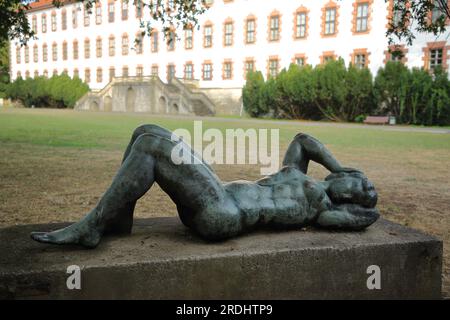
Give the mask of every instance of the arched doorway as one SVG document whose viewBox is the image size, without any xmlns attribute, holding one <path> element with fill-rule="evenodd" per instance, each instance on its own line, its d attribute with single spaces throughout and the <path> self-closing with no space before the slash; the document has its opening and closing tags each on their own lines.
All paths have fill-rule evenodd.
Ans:
<svg viewBox="0 0 450 320">
<path fill-rule="evenodd" d="M 132 112 L 135 110 L 135 106 L 136 94 L 133 88 L 129 87 L 127 91 L 126 98 L 126 111 L 128 112 Z"/>
<path fill-rule="evenodd" d="M 166 97 L 161 96 L 159 99 L 158 103 L 158 107 L 156 111 L 158 113 L 167 113 L 167 102 L 165 98 Z"/>
<path fill-rule="evenodd" d="M 98 101 L 91 101 L 90 104 L 89 109 L 92 111 L 99 111 L 99 106 L 97 102 Z"/>
<path fill-rule="evenodd" d="M 178 114 L 179 112 L 179 108 L 178 104 L 174 103 L 171 105 L 170 112 L 172 114 Z"/>
<path fill-rule="evenodd" d="M 112 110 L 112 98 L 110 96 L 106 96 L 104 99 L 104 111 L 109 112 L 113 111 Z"/>
</svg>

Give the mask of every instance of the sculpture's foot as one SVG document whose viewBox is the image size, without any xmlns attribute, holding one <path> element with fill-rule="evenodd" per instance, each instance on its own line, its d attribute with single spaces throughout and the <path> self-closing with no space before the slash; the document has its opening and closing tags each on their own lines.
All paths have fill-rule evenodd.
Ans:
<svg viewBox="0 0 450 320">
<path fill-rule="evenodd" d="M 77 222 L 65 228 L 50 232 L 31 232 L 31 238 L 39 242 L 45 243 L 62 245 L 65 244 L 70 244 L 81 245 L 88 248 L 95 248 L 99 244 L 101 237 L 101 233 L 94 227 L 88 227 L 87 224 L 83 224 L 83 222 Z"/>
</svg>

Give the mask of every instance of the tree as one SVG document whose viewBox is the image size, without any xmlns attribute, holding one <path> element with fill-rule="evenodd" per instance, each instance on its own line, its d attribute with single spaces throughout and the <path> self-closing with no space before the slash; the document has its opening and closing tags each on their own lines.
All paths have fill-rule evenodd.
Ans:
<svg viewBox="0 0 450 320">
<path fill-rule="evenodd" d="M 384 0 L 392 3 L 392 15 L 388 25 L 388 29 L 386 34 L 389 40 L 389 44 L 393 44 L 397 41 L 406 41 L 407 45 L 411 45 L 415 39 L 415 34 L 420 33 L 432 33 L 436 35 L 446 32 L 446 26 L 450 18 L 450 10 L 448 0 L 411 0 L 407 1 L 393 0 Z"/>
<path fill-rule="evenodd" d="M 204 12 L 208 7 L 205 0 L 128 0 L 135 6 L 140 8 L 144 12 L 146 11 L 150 13 L 151 19 L 148 21 L 141 20 L 139 24 L 143 34 L 150 34 L 153 24 L 158 22 L 165 35 L 171 30 L 181 27 L 185 28 L 190 27 L 197 26 L 198 22 L 197 17 Z M 31 27 L 26 14 L 31 7 L 29 1 L 19 0 L 2 0 L 0 3 L 0 44 L 5 42 L 11 39 L 15 39 L 23 45 L 36 36 Z M 90 14 L 93 10 L 92 9 L 99 0 L 74 0 L 82 4 Z M 53 0 L 53 4 L 57 7 L 64 6 L 64 0 Z"/>
</svg>

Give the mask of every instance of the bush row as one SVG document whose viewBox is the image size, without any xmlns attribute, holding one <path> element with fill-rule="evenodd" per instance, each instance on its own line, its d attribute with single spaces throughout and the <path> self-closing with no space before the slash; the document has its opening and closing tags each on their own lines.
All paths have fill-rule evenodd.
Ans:
<svg viewBox="0 0 450 320">
<path fill-rule="evenodd" d="M 288 70 L 284 70 L 275 78 L 270 78 L 265 82 L 261 72 L 248 72 L 247 81 L 243 89 L 243 100 L 245 111 L 254 117 L 268 116 L 277 118 L 344 121 L 362 121 L 366 115 L 391 115 L 396 116 L 398 122 L 406 124 L 441 125 L 450 125 L 450 84 L 446 72 L 436 69 L 433 75 L 421 69 L 409 69 L 399 62 L 388 62 L 385 67 L 381 68 L 374 79 L 369 69 L 365 68 L 357 68 L 351 65 L 346 67 L 343 59 L 316 66 L 317 67 L 291 65 Z"/>
<path fill-rule="evenodd" d="M 55 75 L 50 78 L 40 77 L 23 79 L 19 77 L 13 82 L 7 85 L 5 89 L 5 97 L 22 103 L 25 107 L 29 107 L 33 106 L 38 107 L 63 108 L 74 108 L 76 101 L 89 91 L 89 86 L 76 77 L 72 79 L 66 74 Z"/>
</svg>

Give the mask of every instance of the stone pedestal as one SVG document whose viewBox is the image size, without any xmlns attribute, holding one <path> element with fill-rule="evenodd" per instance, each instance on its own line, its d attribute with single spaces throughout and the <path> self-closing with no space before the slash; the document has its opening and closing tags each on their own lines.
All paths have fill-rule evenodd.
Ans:
<svg viewBox="0 0 450 320">
<path fill-rule="evenodd" d="M 40 298 L 89 299 L 93 298 L 150 299 L 398 299 L 441 298 L 442 242 L 428 235 L 381 219 L 364 232 L 333 232 L 311 229 L 304 231 L 279 231 L 262 230 L 221 243 L 208 243 L 200 239 L 182 225 L 177 217 L 136 220 L 132 235 L 124 237 L 105 237 L 97 249 L 91 250 L 75 247 L 44 245 L 32 241 L 29 236 L 30 231 L 44 231 L 59 228 L 66 224 L 23 226 L 0 229 L 0 298 Z M 69 290 L 66 285 L 68 276 L 67 269 L 71 264 L 81 267 L 81 290 Z M 372 273 L 367 274 L 368 266 L 379 266 L 381 289 L 368 290 L 367 281 Z"/>
</svg>

